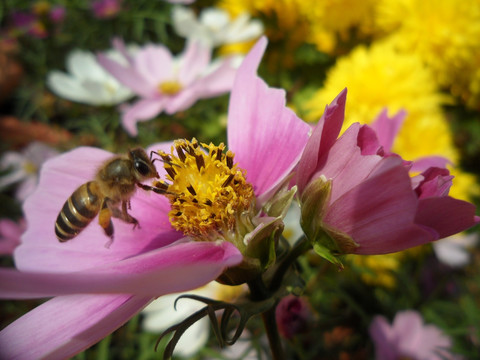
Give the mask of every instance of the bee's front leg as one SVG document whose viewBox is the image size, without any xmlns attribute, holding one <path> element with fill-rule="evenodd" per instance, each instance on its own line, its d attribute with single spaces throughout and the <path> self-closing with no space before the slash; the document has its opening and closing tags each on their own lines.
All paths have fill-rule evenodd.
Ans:
<svg viewBox="0 0 480 360">
<path fill-rule="evenodd" d="M 161 181 L 155 181 L 153 186 L 137 183 L 137 186 L 146 191 L 152 191 L 158 194 L 160 194 L 164 195 L 169 194 L 168 189 L 168 185 L 165 183 Z"/>
</svg>

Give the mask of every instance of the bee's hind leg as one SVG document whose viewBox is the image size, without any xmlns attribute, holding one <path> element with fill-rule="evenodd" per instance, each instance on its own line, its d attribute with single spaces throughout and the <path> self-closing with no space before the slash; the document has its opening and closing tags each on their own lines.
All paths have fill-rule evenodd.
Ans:
<svg viewBox="0 0 480 360">
<path fill-rule="evenodd" d="M 128 213 L 128 209 L 130 209 L 130 202 L 128 201 L 122 201 L 122 206 L 121 210 L 117 207 L 115 203 L 108 201 L 107 204 L 110 210 L 113 217 L 118 218 L 127 223 L 130 223 L 134 225 L 134 230 L 136 227 L 140 228 L 139 221 Z"/>
<path fill-rule="evenodd" d="M 108 249 L 113 242 L 113 236 L 114 230 L 112 220 L 111 222 L 112 213 L 108 205 L 108 199 L 104 199 L 102 203 L 100 212 L 99 213 L 99 221 L 98 219 L 99 224 L 104 230 L 105 234 L 110 237 L 110 239 L 105 245 L 106 249 L 107 247 Z"/>
</svg>

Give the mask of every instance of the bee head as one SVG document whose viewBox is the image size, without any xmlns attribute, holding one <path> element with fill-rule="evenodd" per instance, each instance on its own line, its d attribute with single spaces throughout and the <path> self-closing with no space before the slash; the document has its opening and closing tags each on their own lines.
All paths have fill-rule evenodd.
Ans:
<svg viewBox="0 0 480 360">
<path fill-rule="evenodd" d="M 155 167 L 150 159 L 144 150 L 140 148 L 136 148 L 129 151 L 129 158 L 132 160 L 134 173 L 138 181 L 141 181 L 152 178 L 158 178 L 159 176 Z"/>
</svg>

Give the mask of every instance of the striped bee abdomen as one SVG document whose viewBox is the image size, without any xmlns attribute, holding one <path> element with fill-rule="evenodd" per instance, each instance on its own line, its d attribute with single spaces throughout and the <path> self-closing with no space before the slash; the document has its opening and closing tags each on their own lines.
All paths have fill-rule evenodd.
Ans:
<svg viewBox="0 0 480 360">
<path fill-rule="evenodd" d="M 103 197 L 96 181 L 90 181 L 77 188 L 65 203 L 57 218 L 55 225 L 55 234 L 60 242 L 64 242 L 73 238 L 79 234 L 93 219 L 99 212 L 103 199 Z"/>
</svg>

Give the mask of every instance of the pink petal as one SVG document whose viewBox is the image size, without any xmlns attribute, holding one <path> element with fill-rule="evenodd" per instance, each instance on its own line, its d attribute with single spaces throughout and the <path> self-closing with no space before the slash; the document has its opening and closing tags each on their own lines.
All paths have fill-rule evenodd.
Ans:
<svg viewBox="0 0 480 360">
<path fill-rule="evenodd" d="M 423 319 L 417 311 L 407 311 L 409 310 L 397 313 L 393 322 L 392 327 L 398 341 L 398 347 L 401 353 L 406 354 L 410 354 L 412 355 L 419 350 L 419 346 L 423 345 L 417 342 L 422 338 L 423 324 Z"/>
<path fill-rule="evenodd" d="M 358 146 L 360 147 L 362 155 L 377 155 L 384 156 L 384 149 L 380 144 L 374 129 L 367 125 L 362 125 L 359 132 L 357 142 L 358 140 Z"/>
<path fill-rule="evenodd" d="M 178 76 L 180 81 L 184 86 L 188 86 L 193 83 L 208 66 L 210 62 L 211 56 L 211 49 L 203 45 L 198 42 L 192 41 L 188 41 L 185 49 L 181 56 L 181 67 Z"/>
<path fill-rule="evenodd" d="M 173 114 L 179 111 L 185 110 L 191 107 L 197 100 L 217 96 L 231 90 L 236 72 L 236 70 L 232 67 L 228 61 L 224 61 L 215 71 L 210 74 L 198 79 L 192 84 L 184 89 L 176 95 L 168 97 L 168 99 L 165 103 L 165 112 L 169 114 Z"/>
<path fill-rule="evenodd" d="M 449 171 L 444 168 L 429 168 L 420 175 L 424 178 L 415 188 L 417 195 L 420 199 L 431 197 L 443 197 L 448 195 L 449 190 L 452 185 L 452 180 L 454 177 L 450 175 Z"/>
<path fill-rule="evenodd" d="M 259 196 L 274 188 L 292 171 L 301 155 L 308 138 L 310 126 L 302 121 L 289 109 L 285 107 L 285 91 L 278 89 L 270 88 L 255 74 L 266 47 L 267 41 L 264 36 L 257 43 L 244 60 L 237 73 L 230 99 L 228 121 L 228 143 L 230 148 L 235 154 L 235 159 L 241 168 L 246 169 L 247 173 L 247 179 L 254 187 L 256 195 Z"/>
<path fill-rule="evenodd" d="M 396 350 L 392 343 L 394 335 L 390 325 L 385 317 L 376 315 L 374 318 L 369 328 L 369 332 L 371 337 L 375 344 L 375 359 L 380 360 L 396 360 L 399 355 Z"/>
<path fill-rule="evenodd" d="M 323 175 L 328 179 L 334 180 L 330 197 L 330 203 L 335 202 L 338 197 L 357 185 L 364 181 L 377 166 L 382 157 L 375 155 L 362 155 L 361 151 L 357 144 L 357 140 L 360 130 L 362 129 L 358 123 L 351 125 L 339 139 L 335 143 L 328 152 L 328 160 L 315 176 Z M 301 170 L 299 166 L 299 174 Z"/>
<path fill-rule="evenodd" d="M 22 238 L 22 243 L 16 250 L 14 254 L 17 267 L 22 270 L 39 271 L 72 271 L 81 270 L 121 259 L 172 243 L 183 236 L 171 228 L 168 217 L 170 205 L 165 196 L 138 190 L 131 200 L 131 215 L 139 219 L 141 228 L 133 230 L 132 226 L 114 218 L 115 240 L 108 250 L 104 245 L 109 241 L 95 219 L 76 237 L 66 243 L 60 243 L 53 232 L 56 218 L 64 203 L 78 186 L 94 178 L 97 168 L 107 159 L 114 155 L 106 151 L 94 148 L 81 147 L 61 155 L 46 162 L 42 169 L 37 190 L 26 200 L 24 207 L 28 228 Z M 164 169 L 158 168 L 160 174 L 164 173 Z"/>
<path fill-rule="evenodd" d="M 110 59 L 103 54 L 97 54 L 97 60 L 100 65 L 113 76 L 122 84 L 129 88 L 137 94 L 144 97 L 151 97 L 158 93 L 157 89 L 153 86 L 139 73 L 135 69 L 121 65 L 115 61 Z"/>
<path fill-rule="evenodd" d="M 114 48 L 115 49 L 127 60 L 130 66 L 133 66 L 133 58 L 128 51 L 122 38 L 116 37 L 115 36 L 112 40 L 112 44 Z"/>
<path fill-rule="evenodd" d="M 157 296 L 194 289 L 216 279 L 226 268 L 240 263 L 243 258 L 241 254 L 235 246 L 229 243 L 195 242 L 190 241 L 176 244 L 155 250 L 123 260 L 104 264 L 84 271 L 58 273 L 46 272 L 22 272 L 11 269 L 0 269 L 0 298 L 11 299 L 46 297 L 83 293 L 100 294 L 116 293 L 121 294 L 132 294 L 144 296 Z"/>
<path fill-rule="evenodd" d="M 142 48 L 134 57 L 134 68 L 143 78 L 148 84 L 149 82 L 151 88 L 157 88 L 159 84 L 165 81 L 174 79 L 175 77 L 173 61 L 172 55 L 167 48 L 161 45 L 157 45 L 149 44 Z"/>
<path fill-rule="evenodd" d="M 343 89 L 330 105 L 327 105 L 325 111 L 314 130 L 306 146 L 298 166 L 297 174 L 297 184 L 301 194 L 305 187 L 310 180 L 315 171 L 321 169 L 327 159 L 327 155 L 337 138 L 343 124 L 347 91 L 347 89 Z"/>
<path fill-rule="evenodd" d="M 407 114 L 406 111 L 402 110 L 392 117 L 393 118 L 388 117 L 387 109 L 384 109 L 378 116 L 376 120 L 370 125 L 375 131 L 377 135 L 379 142 L 387 152 L 391 152 L 393 145 L 395 139 L 400 129 Z"/>
<path fill-rule="evenodd" d="M 19 223 L 9 219 L 0 219 L 0 254 L 6 254 L 11 255 L 16 247 L 20 244 L 20 238 L 25 229 L 25 223 L 22 219 Z"/>
<path fill-rule="evenodd" d="M 199 98 L 207 98 L 217 96 L 232 90 L 237 70 L 233 67 L 232 63 L 233 59 L 225 59 L 213 72 L 205 76 L 197 81 L 194 87 L 196 88 L 199 94 Z"/>
<path fill-rule="evenodd" d="M 324 218 L 324 222 L 329 226 L 349 234 L 360 245 L 354 253 L 361 254 L 378 254 L 398 251 L 434 240 L 434 236 L 426 229 L 414 224 L 414 215 L 417 204 L 417 198 L 411 189 L 409 177 L 399 158 L 389 157 L 382 160 L 367 180 L 356 186 L 338 198 L 329 208 Z"/>
<path fill-rule="evenodd" d="M 146 121 L 151 119 L 160 114 L 164 107 L 168 102 L 168 98 L 162 97 L 155 97 L 153 98 L 148 98 L 140 100 L 131 106 L 125 108 L 123 112 L 122 119 L 122 124 L 127 131 L 131 136 L 137 136 L 138 132 L 136 124 L 140 121 Z"/>
<path fill-rule="evenodd" d="M 151 298 L 136 297 L 128 295 L 74 295 L 55 298 L 39 306 L 8 326 L 0 332 L 0 359 L 37 359 L 41 358 L 56 359 L 64 359 L 69 358 L 91 346 L 118 328 L 137 313 L 150 302 Z"/>
<path fill-rule="evenodd" d="M 452 164 L 451 161 L 444 157 L 438 156 L 428 156 L 430 157 L 425 157 L 417 159 L 413 162 L 411 169 L 412 172 L 422 172 L 426 170 L 431 167 L 444 168 L 448 167 L 446 166 Z"/>
<path fill-rule="evenodd" d="M 191 107 L 196 101 L 200 99 L 202 95 L 201 90 L 198 86 L 193 85 L 184 89 L 180 92 L 174 96 L 170 96 L 165 99 L 165 112 L 168 114 L 173 114 L 177 112 L 185 110 Z"/>
<path fill-rule="evenodd" d="M 428 198 L 420 200 L 415 218 L 415 222 L 424 226 L 432 228 L 439 234 L 439 238 L 443 238 L 465 230 L 480 222 L 480 218 L 475 216 L 475 206 L 467 202 L 449 197 L 442 197 L 440 198 Z"/>
</svg>

